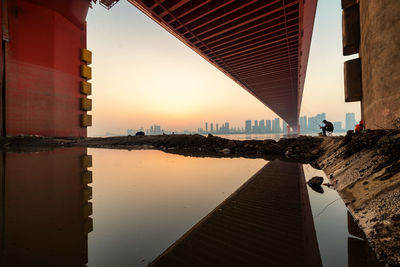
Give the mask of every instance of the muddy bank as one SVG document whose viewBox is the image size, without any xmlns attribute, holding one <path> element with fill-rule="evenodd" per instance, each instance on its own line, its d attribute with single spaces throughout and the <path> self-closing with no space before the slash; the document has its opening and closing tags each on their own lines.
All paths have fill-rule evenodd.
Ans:
<svg viewBox="0 0 400 267">
<path fill-rule="evenodd" d="M 321 145 L 322 151 L 317 163 L 325 172 L 351 212 L 356 222 L 364 232 L 373 249 L 380 260 L 390 266 L 400 266 L 400 132 L 378 130 L 355 136 L 347 136 L 339 141 L 326 138 Z"/>
<path fill-rule="evenodd" d="M 367 132 L 356 136 L 336 137 L 312 137 L 302 136 L 292 139 L 282 139 L 277 142 L 273 140 L 249 140 L 245 141 L 231 140 L 213 136 L 187 135 L 133 136 L 101 138 L 57 138 L 26 136 L 0 139 L 0 148 L 4 151 L 33 151 L 76 146 L 96 148 L 127 149 L 155 149 L 171 153 L 191 156 L 263 158 L 268 159 L 280 158 L 285 160 L 311 164 L 315 167 L 323 169 L 336 189 L 344 200 L 355 221 L 364 232 L 367 238 L 377 255 L 378 259 L 389 266 L 400 266 L 400 131 L 388 131 L 381 130 Z"/>
<path fill-rule="evenodd" d="M 156 149 L 171 153 L 193 156 L 230 157 L 267 158 L 275 158 L 280 157 L 309 163 L 314 161 L 319 157 L 320 151 L 320 145 L 324 139 L 320 138 L 302 136 L 294 139 L 282 139 L 278 142 L 271 140 L 248 140 L 244 141 L 230 140 L 210 135 L 207 137 L 199 135 L 159 135 L 157 136 L 128 136 L 101 138 L 76 138 L 54 137 L 20 136 L 0 139 L 0 147 L 6 151 L 17 151 L 36 150 L 78 146 L 94 148 L 128 149 Z"/>
</svg>

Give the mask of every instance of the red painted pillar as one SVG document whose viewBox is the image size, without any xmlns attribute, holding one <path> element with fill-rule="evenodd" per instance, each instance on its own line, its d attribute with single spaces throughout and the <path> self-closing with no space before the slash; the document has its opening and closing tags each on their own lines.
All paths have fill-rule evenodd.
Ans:
<svg viewBox="0 0 400 267">
<path fill-rule="evenodd" d="M 81 116 L 87 113 L 81 107 L 81 99 L 86 97 L 80 91 L 81 81 L 80 66 L 86 63 L 81 61 L 80 52 L 82 48 L 86 48 L 86 17 L 91 0 L 6 0 L 7 8 L 1 13 L 7 15 L 7 19 L 2 21 L 3 29 L 7 29 L 8 33 L 7 39 L 3 37 L 5 48 L 5 92 L 3 101 L 5 105 L 5 134 L 9 136 L 15 135 L 26 134 L 49 136 L 87 136 L 87 128 L 81 126 Z"/>
<path fill-rule="evenodd" d="M 287 134 L 290 135 L 291 133 L 290 127 L 291 126 L 287 125 Z"/>
</svg>

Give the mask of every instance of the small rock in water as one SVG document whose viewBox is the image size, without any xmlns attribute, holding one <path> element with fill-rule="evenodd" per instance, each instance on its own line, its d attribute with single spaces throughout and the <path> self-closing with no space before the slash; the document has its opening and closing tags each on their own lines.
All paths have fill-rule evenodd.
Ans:
<svg viewBox="0 0 400 267">
<path fill-rule="evenodd" d="M 311 178 L 307 183 L 313 190 L 319 193 L 324 193 L 324 191 L 321 185 L 323 181 L 323 177 L 317 176 L 315 176 Z"/>
<path fill-rule="evenodd" d="M 222 149 L 221 152 L 225 154 L 229 154 L 230 153 L 230 149 L 226 148 Z"/>
<path fill-rule="evenodd" d="M 322 179 L 324 178 L 319 176 L 315 176 L 313 177 L 306 183 L 310 186 L 321 186 L 321 183 L 322 185 L 324 179 Z"/>
</svg>

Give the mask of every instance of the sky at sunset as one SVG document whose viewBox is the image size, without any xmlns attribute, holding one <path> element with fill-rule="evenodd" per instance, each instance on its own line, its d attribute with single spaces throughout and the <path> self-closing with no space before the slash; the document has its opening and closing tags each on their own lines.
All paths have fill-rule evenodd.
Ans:
<svg viewBox="0 0 400 267">
<path fill-rule="evenodd" d="M 87 18 L 88 26 L 88 49 L 93 52 L 93 62 L 92 66 L 93 76 L 93 126 L 88 131 L 88 135 L 101 135 L 107 132 L 126 134 L 126 129 L 131 128 L 136 129 L 156 124 L 167 130 L 195 130 L 204 126 L 205 121 L 217 123 L 229 122 L 232 127 L 244 127 L 244 120 L 274 119 L 276 115 L 264 105 L 200 56 L 126 1 L 121 1 L 109 11 L 97 4 L 90 10 Z M 346 112 L 356 112 L 356 119 L 360 118 L 360 106 L 358 102 L 352 103 L 344 103 L 343 74 L 343 62 L 349 58 L 342 57 L 341 20 L 340 1 L 319 0 L 316 17 L 302 102 L 301 115 L 315 115 L 326 111 L 328 121 L 344 121 Z"/>
</svg>

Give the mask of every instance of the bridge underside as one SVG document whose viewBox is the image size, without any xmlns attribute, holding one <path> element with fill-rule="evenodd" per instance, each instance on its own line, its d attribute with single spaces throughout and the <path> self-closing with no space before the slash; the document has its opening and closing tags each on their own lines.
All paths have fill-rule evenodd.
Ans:
<svg viewBox="0 0 400 267">
<path fill-rule="evenodd" d="M 0 70 L 2 74 L 0 81 L 0 132 L 2 136 L 29 134 L 48 136 L 87 136 L 87 127 L 92 125 L 92 117 L 88 112 L 92 111 L 91 88 L 91 52 L 86 49 L 86 15 L 89 7 L 95 0 L 6 0 L 0 7 L 1 26 L 0 33 L 2 40 L 0 44 Z M 275 112 L 293 127 L 297 125 L 317 0 L 273 0 L 265 1 L 245 0 L 228 1 L 206 0 L 201 1 L 177 0 L 128 0 L 133 4 L 242 86 Z M 100 0 L 97 2 L 110 9 L 119 0 Z"/>
<path fill-rule="evenodd" d="M 242 0 L 214 1 L 210 0 L 200 1 L 178 0 L 127 0 L 130 2 L 230 77 L 272 110 L 293 127 L 297 126 L 300 109 L 305 76 L 310 45 L 317 0 L 278 0 L 270 1 Z"/>
</svg>

